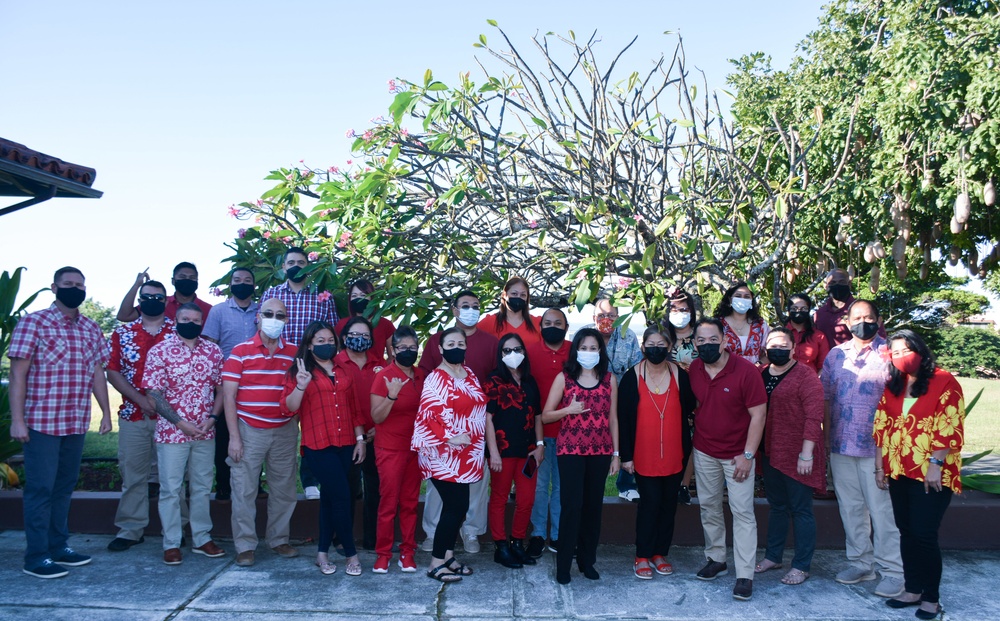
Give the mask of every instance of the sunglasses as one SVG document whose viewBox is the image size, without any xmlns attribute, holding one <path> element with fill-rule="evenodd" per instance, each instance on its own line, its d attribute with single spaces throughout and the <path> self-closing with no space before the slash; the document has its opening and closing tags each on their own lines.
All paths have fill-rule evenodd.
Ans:
<svg viewBox="0 0 1000 621">
<path fill-rule="evenodd" d="M 275 318 L 281 321 L 287 320 L 287 315 L 284 313 L 279 313 L 281 312 L 276 313 L 273 311 L 262 311 L 261 316 L 268 319 Z"/>
<path fill-rule="evenodd" d="M 140 301 L 165 301 L 166 296 L 162 294 L 141 294 L 139 297 Z"/>
<path fill-rule="evenodd" d="M 520 346 L 510 348 L 502 348 L 501 352 L 505 355 L 508 355 L 512 353 L 524 353 L 524 348 Z"/>
</svg>

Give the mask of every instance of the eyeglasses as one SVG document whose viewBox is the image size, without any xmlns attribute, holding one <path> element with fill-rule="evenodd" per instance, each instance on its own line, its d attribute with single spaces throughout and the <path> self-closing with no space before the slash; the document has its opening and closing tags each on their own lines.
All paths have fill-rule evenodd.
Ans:
<svg viewBox="0 0 1000 621">
<path fill-rule="evenodd" d="M 792 312 L 807 312 L 809 311 L 809 307 L 805 306 L 791 306 L 789 310 Z"/>
<path fill-rule="evenodd" d="M 271 311 L 262 311 L 261 316 L 265 318 L 275 318 L 281 321 L 287 320 L 287 314 L 283 313 Z"/>
<path fill-rule="evenodd" d="M 524 353 L 524 347 L 519 346 L 511 348 L 502 348 L 503 355 L 508 355 L 512 353 Z"/>
<path fill-rule="evenodd" d="M 469 305 L 467 304 L 460 307 L 460 310 L 468 310 L 466 309 L 480 310 L 480 306 L 478 304 L 476 305 Z"/>
<path fill-rule="evenodd" d="M 141 294 L 139 297 L 140 301 L 165 301 L 166 296 L 162 294 Z"/>
<path fill-rule="evenodd" d="M 613 314 L 599 314 L 595 317 L 599 320 L 606 320 L 608 319 L 615 320 L 619 317 L 617 313 Z"/>
<path fill-rule="evenodd" d="M 352 332 L 346 333 L 346 337 L 351 338 L 366 338 L 370 337 L 370 334 L 366 333 Z"/>
<path fill-rule="evenodd" d="M 396 352 L 417 352 L 418 350 L 418 346 L 412 346 L 408 347 L 406 346 L 403 346 L 399 347 L 395 347 Z"/>
</svg>

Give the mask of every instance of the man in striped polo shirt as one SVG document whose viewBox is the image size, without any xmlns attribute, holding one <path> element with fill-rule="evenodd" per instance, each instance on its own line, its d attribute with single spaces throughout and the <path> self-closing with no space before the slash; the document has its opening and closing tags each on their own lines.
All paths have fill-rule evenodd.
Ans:
<svg viewBox="0 0 1000 621">
<path fill-rule="evenodd" d="M 256 530 L 256 499 L 262 467 L 266 461 L 269 492 L 267 504 L 268 518 L 265 537 L 268 545 L 277 555 L 288 558 L 298 556 L 298 551 L 288 543 L 291 517 L 297 500 L 296 485 L 298 454 L 298 426 L 296 417 L 288 418 L 281 416 L 279 402 L 287 371 L 293 363 L 297 348 L 281 339 L 282 330 L 289 319 L 284 302 L 273 297 L 262 304 L 258 314 L 258 332 L 252 339 L 235 346 L 225 363 L 222 374 L 225 416 L 230 434 L 228 451 L 231 470 L 232 504 L 232 531 L 237 554 L 236 565 L 252 566 L 258 541 Z"/>
</svg>

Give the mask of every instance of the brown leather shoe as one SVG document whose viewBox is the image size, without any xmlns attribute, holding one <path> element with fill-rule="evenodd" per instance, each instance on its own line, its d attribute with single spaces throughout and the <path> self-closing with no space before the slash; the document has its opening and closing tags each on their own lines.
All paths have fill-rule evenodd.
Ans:
<svg viewBox="0 0 1000 621">
<path fill-rule="evenodd" d="M 170 565 L 177 565 L 181 564 L 182 560 L 182 556 L 181 552 L 179 548 L 171 548 L 164 551 L 163 559 L 165 564 Z"/>
<path fill-rule="evenodd" d="M 285 544 L 281 544 L 272 548 L 272 551 L 276 554 L 284 558 L 293 558 L 299 556 L 299 552 L 296 548 L 286 543 Z"/>
<path fill-rule="evenodd" d="M 211 540 L 201 546 L 197 547 L 192 547 L 192 552 L 204 555 L 213 558 L 225 556 L 225 551 L 219 547 Z"/>
<path fill-rule="evenodd" d="M 247 551 L 241 552 L 237 555 L 235 563 L 238 566 L 244 567 L 248 567 L 254 565 L 255 561 L 255 554 L 253 550 L 249 550 Z"/>
</svg>

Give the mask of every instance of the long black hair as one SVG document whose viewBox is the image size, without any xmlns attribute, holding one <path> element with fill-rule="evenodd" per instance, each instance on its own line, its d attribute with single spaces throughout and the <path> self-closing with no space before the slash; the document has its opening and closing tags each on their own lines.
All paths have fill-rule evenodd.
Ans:
<svg viewBox="0 0 1000 621">
<path fill-rule="evenodd" d="M 530 362 L 527 353 L 527 349 L 523 341 L 520 336 L 514 333 L 509 333 L 501 336 L 497 347 L 496 366 L 493 374 L 501 378 L 506 383 L 514 383 L 515 381 L 510 370 L 503 361 L 504 354 L 503 353 L 504 343 L 514 338 L 522 349 L 524 357 L 518 368 L 521 374 L 521 381 L 523 385 L 525 380 L 531 377 L 530 366 Z"/>
<path fill-rule="evenodd" d="M 689 326 L 693 328 L 694 324 L 698 321 L 699 317 L 694 297 L 688 292 L 678 287 L 670 297 L 668 301 L 667 313 L 659 324 L 669 333 L 671 343 L 677 343 L 676 328 L 669 322 L 670 307 L 673 302 L 683 301 L 687 307 L 690 315 Z"/>
<path fill-rule="evenodd" d="M 732 306 L 731 300 L 736 290 L 742 287 L 746 287 L 751 293 L 752 299 L 752 305 L 750 309 L 746 314 L 749 321 L 754 322 L 762 321 L 759 308 L 757 296 L 745 281 L 740 281 L 735 284 L 725 291 L 721 300 L 716 308 L 713 316 L 718 319 L 726 318 L 734 312 Z"/>
<path fill-rule="evenodd" d="M 564 367 L 564 372 L 574 381 L 578 379 L 583 369 L 583 368 L 577 360 L 577 353 L 584 338 L 591 337 L 595 338 L 598 343 L 599 347 L 600 360 L 594 370 L 597 375 L 599 381 L 603 379 L 608 370 L 609 362 L 606 346 L 602 334 L 597 330 L 593 328 L 583 328 L 576 333 L 571 343 L 567 361 Z"/>
<path fill-rule="evenodd" d="M 538 331 L 529 310 L 530 302 L 530 288 L 526 280 L 518 275 L 509 279 L 504 286 L 503 291 L 508 292 L 515 285 L 520 284 L 525 287 L 527 294 L 526 304 L 523 310 L 519 312 L 529 332 L 533 333 Z M 498 312 L 495 319 L 495 324 L 497 331 L 503 330 L 507 321 L 507 315 L 514 312 L 508 306 L 506 301 L 501 298 Z"/>
<path fill-rule="evenodd" d="M 803 340 L 808 339 L 813 333 L 815 328 L 813 320 L 810 312 L 813 308 L 813 303 L 811 299 L 808 295 L 801 293 L 797 293 L 790 296 L 786 302 L 785 309 L 788 320 L 790 323 L 790 309 L 795 300 L 802 300 L 806 302 L 807 308 L 806 320 L 803 331 Z"/>
<path fill-rule="evenodd" d="M 920 356 L 921 362 L 917 372 L 915 381 L 910 394 L 905 396 L 919 397 L 926 394 L 936 366 L 935 357 L 923 339 L 914 331 L 907 329 L 902 329 L 890 336 L 888 344 L 890 348 L 893 342 L 897 340 L 903 340 L 911 351 Z M 900 396 L 905 389 L 908 376 L 890 363 L 889 368 L 890 378 L 886 386 L 894 396 Z"/>
<path fill-rule="evenodd" d="M 314 358 L 309 349 L 309 347 L 318 332 L 325 329 L 330 331 L 334 335 L 334 339 L 331 341 L 334 346 L 335 352 L 339 349 L 339 341 L 333 327 L 330 323 L 323 321 L 314 321 L 306 326 L 297 352 L 295 357 L 304 361 L 306 370 L 311 373 L 317 365 Z M 298 363 L 289 366 L 288 375 L 294 378 L 298 372 Z"/>
</svg>

